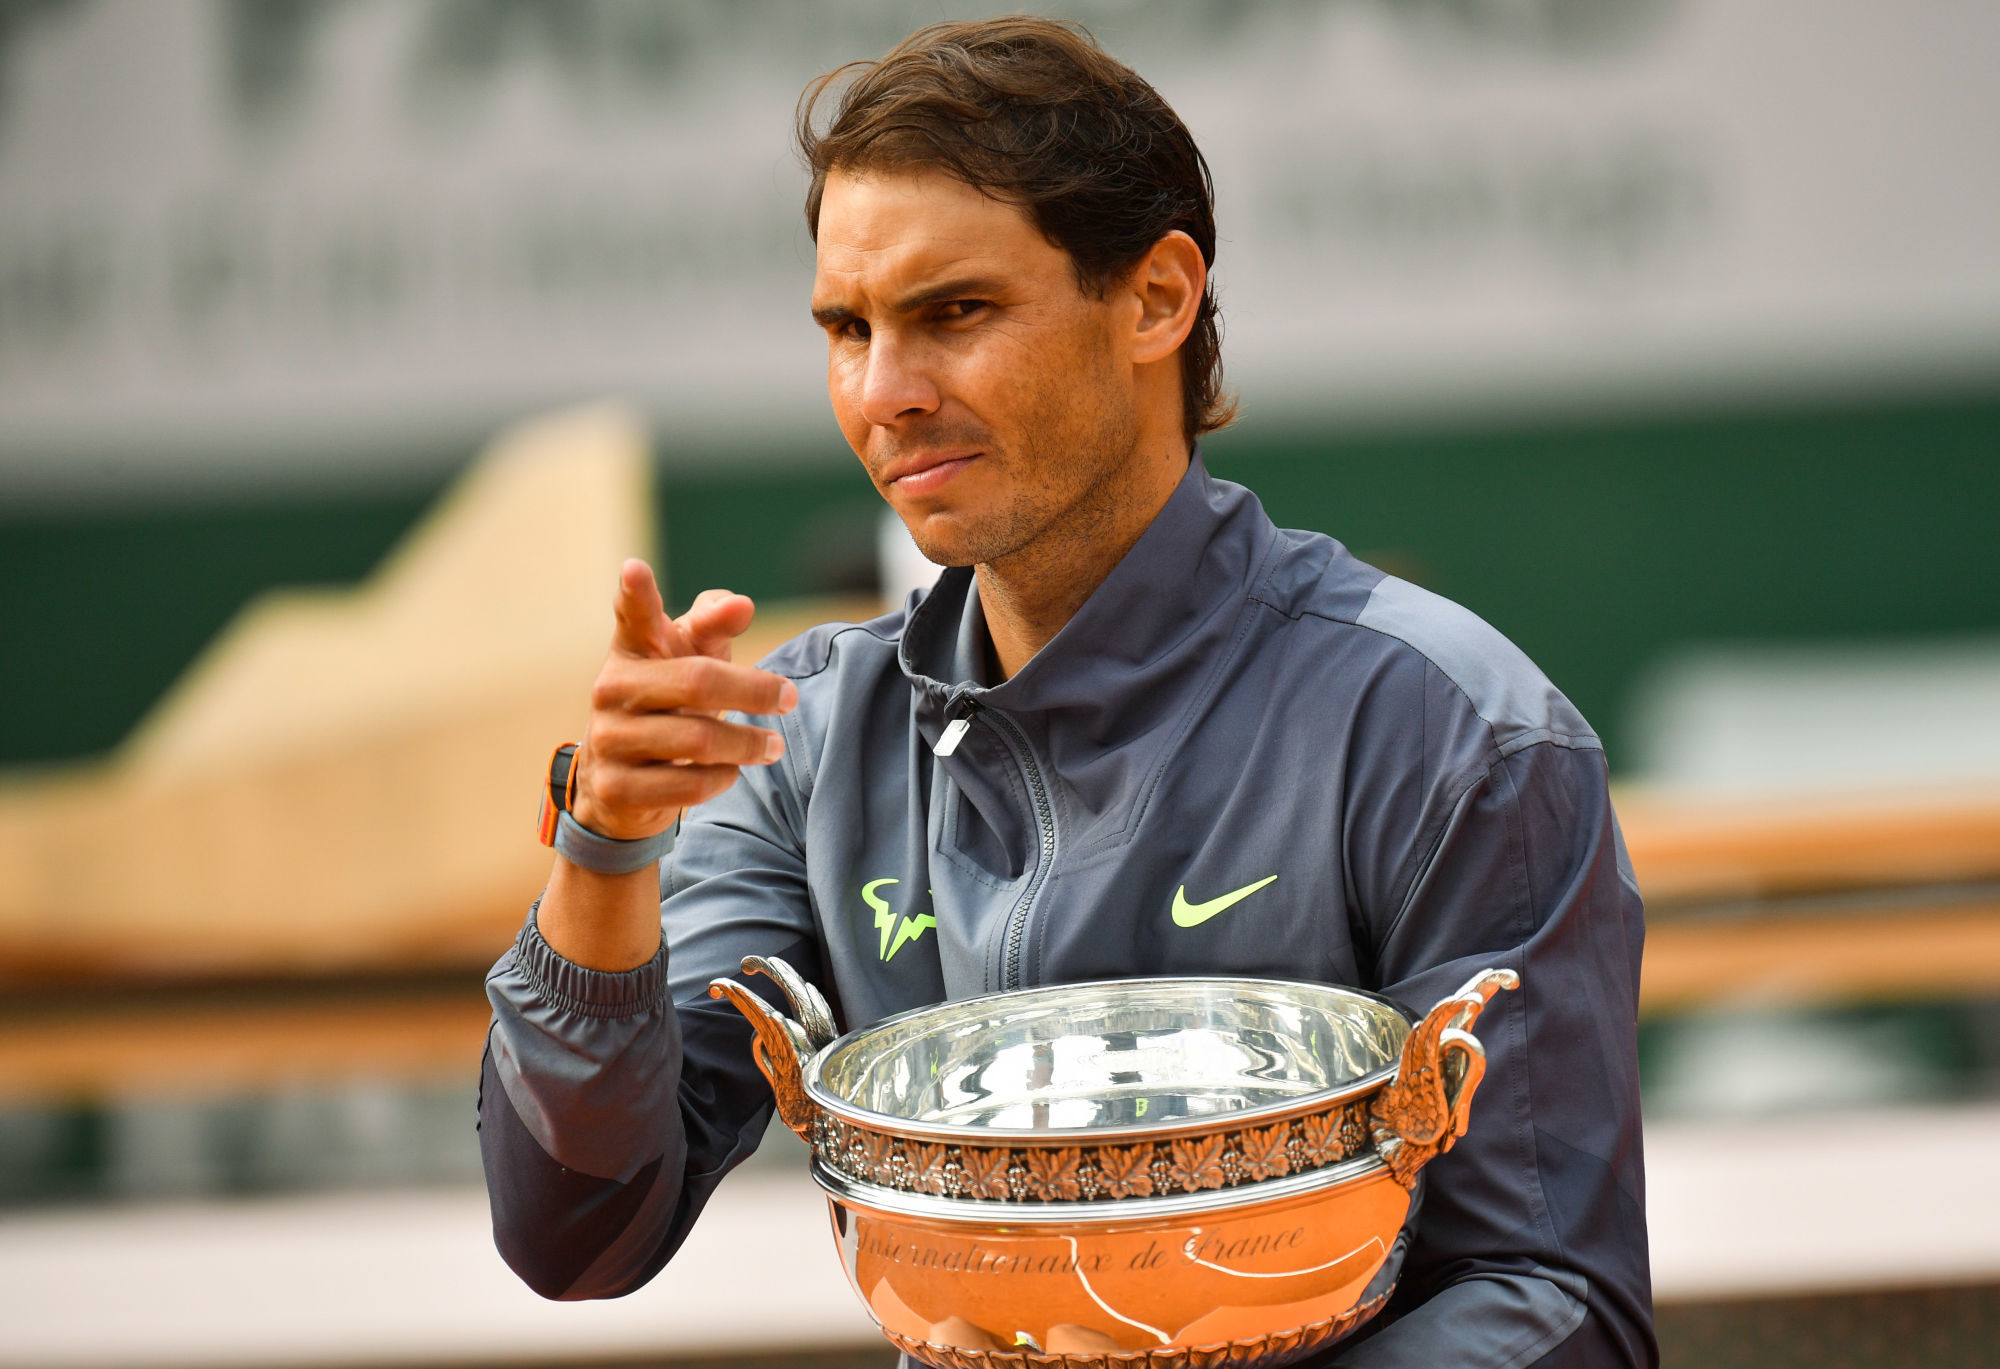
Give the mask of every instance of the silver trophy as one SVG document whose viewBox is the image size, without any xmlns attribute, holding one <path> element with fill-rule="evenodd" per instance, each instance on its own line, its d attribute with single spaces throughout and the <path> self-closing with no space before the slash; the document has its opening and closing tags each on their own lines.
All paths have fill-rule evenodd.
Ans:
<svg viewBox="0 0 2000 1369">
<path fill-rule="evenodd" d="M 1420 1019 L 1383 997 L 1320 984 L 1248 978 L 1154 978 L 1072 984 L 976 998 L 905 1013 L 840 1038 L 822 995 L 782 961 L 751 957 L 743 968 L 772 976 L 792 1004 L 788 1018 L 733 979 L 715 979 L 710 994 L 730 999 L 755 1027 L 755 1059 L 773 1087 L 781 1119 L 808 1142 L 848 1279 L 890 1341 L 917 1360 L 954 1369 L 1163 1369 L 1279 1365 L 1333 1342 L 1377 1312 L 1394 1288 L 1392 1252 L 1422 1166 L 1463 1136 L 1486 1057 L 1470 1028 L 1495 992 L 1519 985 L 1512 970 L 1486 969 Z"/>
</svg>

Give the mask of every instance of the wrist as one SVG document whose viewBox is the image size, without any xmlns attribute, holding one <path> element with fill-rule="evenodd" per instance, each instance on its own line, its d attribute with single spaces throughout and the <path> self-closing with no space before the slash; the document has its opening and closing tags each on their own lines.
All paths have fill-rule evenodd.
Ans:
<svg viewBox="0 0 2000 1369">
<path fill-rule="evenodd" d="M 626 973 L 650 962 L 658 955 L 662 942 L 658 880 L 644 871 L 621 875 L 604 875 L 557 858 L 535 916 L 538 935 L 557 956 L 578 967 L 604 973 Z"/>
<path fill-rule="evenodd" d="M 578 744 L 566 742 L 552 753 L 544 786 L 538 826 L 540 841 L 552 847 L 568 864 L 600 874 L 622 876 L 655 867 L 673 848 L 677 820 L 657 833 L 630 839 L 610 836 L 578 817 L 578 779 L 581 766 Z"/>
</svg>

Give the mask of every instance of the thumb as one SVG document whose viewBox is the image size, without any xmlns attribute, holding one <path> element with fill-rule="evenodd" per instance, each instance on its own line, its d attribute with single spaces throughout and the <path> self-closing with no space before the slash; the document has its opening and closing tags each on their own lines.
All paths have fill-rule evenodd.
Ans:
<svg viewBox="0 0 2000 1369">
<path fill-rule="evenodd" d="M 703 592 L 685 614 L 678 620 L 678 625 L 693 649 L 701 654 L 725 660 L 731 659 L 731 641 L 747 629 L 755 614 L 755 604 L 746 596 L 719 589 L 711 589 Z"/>
<path fill-rule="evenodd" d="M 666 616 L 653 571 L 647 562 L 634 558 L 623 562 L 614 604 L 615 626 L 612 649 L 637 657 L 669 658 L 689 654 L 692 649 L 678 626 Z"/>
</svg>

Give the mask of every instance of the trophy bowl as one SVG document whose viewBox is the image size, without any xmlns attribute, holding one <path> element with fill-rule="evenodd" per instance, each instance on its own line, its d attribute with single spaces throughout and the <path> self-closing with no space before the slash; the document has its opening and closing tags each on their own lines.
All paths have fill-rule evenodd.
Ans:
<svg viewBox="0 0 2000 1369">
<path fill-rule="evenodd" d="M 1469 1029 L 1494 993 L 1519 984 L 1512 970 L 1486 969 L 1420 1018 L 1385 998 L 1323 984 L 1252 978 L 1170 977 L 1069 984 L 961 1000 L 898 1015 L 838 1038 L 826 1000 L 785 962 L 752 956 L 743 968 L 773 977 L 792 1006 L 789 1018 L 733 978 L 713 980 L 709 993 L 732 1001 L 755 1028 L 754 1057 L 773 1088 L 780 1118 L 808 1143 L 848 1280 L 891 1342 L 916 1360 L 945 1369 L 1165 1369 L 1281 1365 L 1328 1345 L 1376 1313 L 1392 1292 L 1401 1257 L 1391 1260 L 1422 1167 L 1464 1133 L 1485 1055 Z"/>
</svg>

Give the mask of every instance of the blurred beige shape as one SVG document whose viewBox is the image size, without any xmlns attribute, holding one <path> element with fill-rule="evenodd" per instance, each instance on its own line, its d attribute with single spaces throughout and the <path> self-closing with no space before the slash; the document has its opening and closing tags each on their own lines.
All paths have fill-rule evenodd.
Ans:
<svg viewBox="0 0 2000 1369">
<path fill-rule="evenodd" d="M 365 584 L 350 590 L 276 590 L 247 607 L 105 764 L 0 781 L 0 968 L 11 975 L 321 970 L 461 961 L 497 953 L 546 876 L 548 855 L 532 836 L 539 775 L 552 745 L 577 731 L 608 636 L 610 594 L 621 559 L 653 548 L 647 436 L 636 415 L 604 405 L 559 413 L 502 434 Z"/>
<path fill-rule="evenodd" d="M 1642 984 L 1642 1012 L 1664 1012 L 1715 1004 L 1754 1005 L 1901 1000 L 2000 992 L 2000 788 L 1970 785 L 1772 797 L 1717 796 L 1668 788 L 1626 787 L 1616 795 L 1619 813 L 1648 913 Z"/>
</svg>

